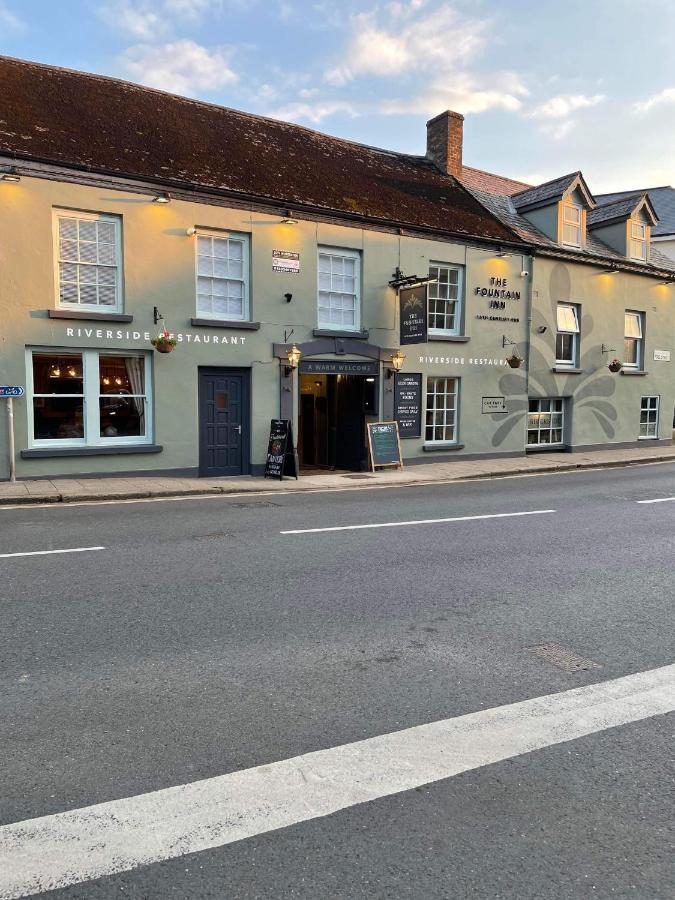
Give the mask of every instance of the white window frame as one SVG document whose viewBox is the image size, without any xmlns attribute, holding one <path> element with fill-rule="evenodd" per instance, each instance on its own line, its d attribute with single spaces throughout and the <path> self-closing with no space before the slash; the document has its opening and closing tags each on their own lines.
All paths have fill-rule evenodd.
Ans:
<svg viewBox="0 0 675 900">
<path fill-rule="evenodd" d="M 647 225 L 641 222 L 631 219 L 629 223 L 630 227 L 629 244 L 629 258 L 636 260 L 646 262 L 647 258 L 648 238 Z M 634 253 L 634 248 L 638 248 L 638 252 Z"/>
<path fill-rule="evenodd" d="M 531 449 L 554 448 L 564 446 L 565 438 L 565 421 L 566 411 L 564 398 L 558 397 L 547 397 L 543 398 L 529 397 L 526 418 L 526 448 Z M 554 430 L 560 430 L 561 440 L 557 442 L 542 442 L 530 444 L 529 439 L 529 431 L 537 431 L 538 437 L 543 432 L 550 432 Z M 541 408 L 541 403 L 549 403 L 549 411 L 539 408 L 536 412 L 529 409 L 532 402 L 538 403 Z M 547 415 L 551 417 L 548 425 L 541 426 L 541 417 Z M 536 426 L 532 426 L 529 418 L 534 415 L 540 416 Z M 559 429 L 553 425 L 553 416 L 560 416 L 560 422 Z M 552 403 L 558 405 L 559 409 L 550 409 Z"/>
<path fill-rule="evenodd" d="M 561 231 L 561 242 L 563 245 L 580 249 L 582 245 L 583 209 L 581 205 L 568 201 L 562 201 L 562 208 Z M 578 242 L 570 241 L 565 239 L 565 227 L 578 229 Z M 578 213 L 578 221 L 569 221 L 566 216 L 567 212 L 572 209 Z"/>
<path fill-rule="evenodd" d="M 215 229 L 198 229 L 195 235 L 194 247 L 195 257 L 195 303 L 196 317 L 216 321 L 250 321 L 251 312 L 250 307 L 250 235 L 246 233 L 232 232 L 226 231 L 222 232 Z M 200 310 L 199 305 L 199 237 L 216 238 L 226 240 L 240 241 L 243 245 L 242 254 L 243 316 L 220 315 Z M 239 279 L 229 278 L 222 279 L 234 281 Z M 213 276 L 201 276 L 205 277 L 215 277 Z"/>
<path fill-rule="evenodd" d="M 644 355 L 644 313 L 640 311 L 626 309 L 624 315 L 624 363 L 623 361 L 624 368 L 628 368 L 636 370 L 641 370 L 643 365 Z M 625 359 L 626 354 L 625 349 L 625 340 L 631 340 L 636 342 L 636 362 L 627 362 Z M 638 336 L 626 334 L 626 319 L 629 315 L 637 317 L 639 334 Z"/>
<path fill-rule="evenodd" d="M 322 330 L 339 332 L 350 331 L 359 332 L 361 328 L 361 253 L 357 250 L 322 245 L 317 248 L 317 329 Z M 320 259 L 321 255 L 328 255 L 332 257 L 341 257 L 355 260 L 354 275 L 355 283 L 354 304 L 355 302 L 354 324 L 347 326 L 326 322 L 322 322 L 320 308 Z M 328 291 L 331 293 L 350 293 L 348 292 Z"/>
<path fill-rule="evenodd" d="M 640 410 L 640 420 L 643 413 L 647 413 L 648 419 L 646 423 L 639 422 L 639 426 L 638 431 L 640 431 L 644 423 L 647 429 L 653 426 L 653 433 L 644 435 L 638 434 L 638 440 L 651 440 L 658 439 L 659 433 L 660 405 L 660 395 L 647 395 L 641 397 Z M 649 414 L 655 412 L 655 418 L 653 422 L 649 422 Z M 656 405 L 651 407 L 644 401 L 651 401 L 656 400 Z"/>
<path fill-rule="evenodd" d="M 26 348 L 26 396 L 28 427 L 28 444 L 30 448 L 54 448 L 124 446 L 148 444 L 152 443 L 153 417 L 152 353 L 143 351 L 49 347 L 34 347 Z M 106 437 L 100 435 L 100 403 L 99 356 L 111 357 L 115 356 L 144 358 L 144 395 L 124 395 L 129 397 L 144 396 L 146 434 L 141 436 Z M 75 396 L 83 398 L 84 438 L 35 439 L 34 426 L 33 398 L 40 397 L 56 396 L 60 397 Z M 83 375 L 82 394 L 65 395 L 34 394 L 33 365 L 33 354 L 64 356 L 81 355 Z"/>
<path fill-rule="evenodd" d="M 578 364 L 579 354 L 580 320 L 580 311 L 578 305 L 565 303 L 558 303 L 556 309 L 556 366 L 561 367 L 575 368 Z M 572 360 L 562 359 L 558 357 L 558 341 L 557 339 L 559 334 L 567 334 L 572 335 Z M 564 329 L 559 327 L 558 322 L 558 311 L 561 309 L 571 310 L 574 317 L 575 323 L 574 329 Z"/>
<path fill-rule="evenodd" d="M 429 266 L 429 273 L 430 277 L 433 269 L 444 269 L 458 272 L 457 289 L 457 298 L 453 300 L 445 300 L 441 298 L 432 298 L 429 293 L 436 288 L 438 284 L 429 284 L 427 288 L 427 311 L 428 321 L 431 322 L 431 301 L 450 303 L 455 304 L 454 317 L 455 324 L 452 329 L 428 327 L 428 336 L 441 335 L 459 335 L 461 332 L 464 310 L 464 267 L 460 265 L 430 261 Z"/>
<path fill-rule="evenodd" d="M 459 414 L 460 392 L 460 378 L 455 376 L 435 375 L 428 375 L 426 379 L 424 409 L 424 445 L 436 447 L 453 446 L 459 444 Z M 454 390 L 449 392 L 447 390 L 440 393 L 434 390 L 434 396 L 454 397 L 454 420 L 452 425 L 453 435 L 452 439 L 429 437 L 426 429 L 430 428 L 434 430 L 439 427 L 447 428 L 447 417 L 448 407 L 444 407 L 444 422 L 440 426 L 435 423 L 428 425 L 426 421 L 427 416 L 430 411 L 428 406 L 430 383 L 439 381 L 454 382 Z"/>
<path fill-rule="evenodd" d="M 114 314 L 122 313 L 124 304 L 123 287 L 123 271 L 122 221 L 120 216 L 62 208 L 53 208 L 52 213 L 53 258 L 55 293 L 55 308 L 83 312 L 104 313 L 108 312 Z M 93 221 L 105 221 L 110 223 L 114 226 L 115 234 L 115 305 L 100 304 L 61 303 L 60 254 L 60 233 L 59 222 L 61 218 L 66 218 Z M 67 263 L 73 261 L 63 261 Z"/>
</svg>

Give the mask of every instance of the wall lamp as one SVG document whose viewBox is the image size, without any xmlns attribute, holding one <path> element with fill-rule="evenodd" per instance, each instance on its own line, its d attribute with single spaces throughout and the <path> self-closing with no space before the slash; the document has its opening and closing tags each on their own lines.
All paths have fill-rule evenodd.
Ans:
<svg viewBox="0 0 675 900">
<path fill-rule="evenodd" d="M 609 268 L 604 270 L 602 270 L 600 274 L 607 275 L 612 275 L 617 274 L 619 270 L 617 266 L 614 265 Z"/>
<path fill-rule="evenodd" d="M 163 192 L 158 194 L 154 197 L 152 202 L 160 204 L 166 204 L 170 202 L 172 198 L 170 194 L 166 192 Z"/>
<path fill-rule="evenodd" d="M 298 225 L 298 220 L 291 215 L 290 210 L 286 210 L 285 214 L 282 218 L 282 224 L 291 225 Z"/>
<path fill-rule="evenodd" d="M 401 371 L 404 361 L 405 363 L 406 355 L 398 348 L 392 355 L 390 362 L 391 366 L 388 370 L 387 377 L 391 378 L 393 374 Z"/>
<path fill-rule="evenodd" d="M 499 258 L 509 258 L 513 255 L 512 254 L 506 250 L 504 248 L 500 247 L 496 255 Z"/>
<path fill-rule="evenodd" d="M 21 178 L 17 171 L 14 167 L 8 167 L 0 170 L 0 180 L 2 181 L 15 183 L 20 182 Z"/>
<path fill-rule="evenodd" d="M 287 352 L 288 365 L 285 366 L 285 374 L 287 378 L 298 366 L 302 353 L 300 349 L 294 343 L 290 349 Z"/>
<path fill-rule="evenodd" d="M 671 279 L 669 280 L 665 280 L 658 282 L 659 287 L 660 286 L 670 286 L 674 284 L 675 284 L 675 279 Z"/>
</svg>

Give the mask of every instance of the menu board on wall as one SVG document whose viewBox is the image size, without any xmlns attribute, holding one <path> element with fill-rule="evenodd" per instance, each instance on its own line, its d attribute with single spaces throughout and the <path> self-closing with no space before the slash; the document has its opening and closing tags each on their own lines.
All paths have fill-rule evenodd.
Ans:
<svg viewBox="0 0 675 900">
<path fill-rule="evenodd" d="M 394 416 L 399 426 L 399 434 L 401 438 L 421 437 L 422 407 L 422 373 L 397 373 L 395 377 L 394 400 Z"/>
<path fill-rule="evenodd" d="M 401 288 L 399 292 L 400 334 L 400 345 L 423 343 L 427 342 L 427 285 L 419 287 L 409 288 Z"/>
</svg>

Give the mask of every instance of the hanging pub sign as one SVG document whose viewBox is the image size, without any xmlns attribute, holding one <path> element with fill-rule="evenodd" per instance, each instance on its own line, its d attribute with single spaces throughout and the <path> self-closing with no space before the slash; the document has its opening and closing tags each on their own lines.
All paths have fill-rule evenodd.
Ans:
<svg viewBox="0 0 675 900">
<path fill-rule="evenodd" d="M 400 288 L 399 293 L 400 333 L 400 345 L 423 343 L 427 342 L 427 285 L 408 288 Z"/>
<path fill-rule="evenodd" d="M 398 423 L 399 433 L 400 438 L 421 437 L 422 378 L 421 373 L 397 373 L 395 377 L 394 400 L 394 416 Z"/>
<path fill-rule="evenodd" d="M 281 481 L 284 475 L 294 476 L 298 479 L 297 462 L 293 441 L 291 420 L 280 420 L 272 419 L 271 422 L 267 453 L 265 465 L 264 477 L 277 478 Z"/>
<path fill-rule="evenodd" d="M 367 422 L 367 431 L 370 466 L 373 471 L 378 467 L 394 466 L 398 468 L 403 468 L 401 449 L 399 441 L 398 422 Z"/>
</svg>

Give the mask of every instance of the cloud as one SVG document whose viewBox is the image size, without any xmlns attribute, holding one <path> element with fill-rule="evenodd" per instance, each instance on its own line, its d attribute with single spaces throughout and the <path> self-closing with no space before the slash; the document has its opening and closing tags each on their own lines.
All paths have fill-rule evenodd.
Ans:
<svg viewBox="0 0 675 900">
<path fill-rule="evenodd" d="M 128 73 L 134 80 L 147 85 L 180 94 L 193 95 L 200 92 L 208 92 L 238 81 L 238 76 L 230 66 L 231 51 L 224 49 L 210 50 L 190 40 L 181 40 L 157 46 L 142 44 L 129 48 L 122 57 L 122 63 Z"/>
<path fill-rule="evenodd" d="M 407 3 L 392 3 L 386 9 L 386 24 L 379 24 L 377 12 L 361 13 L 351 18 L 352 36 L 339 64 L 325 71 L 325 80 L 332 85 L 341 86 L 361 75 L 372 75 L 382 78 L 411 75 L 415 73 L 444 72 L 455 70 L 471 62 L 486 44 L 489 21 L 464 18 L 447 2 L 428 13 L 423 2 Z"/>
<path fill-rule="evenodd" d="M 527 117 L 554 120 L 567 119 L 576 111 L 597 105 L 606 99 L 603 94 L 589 95 L 560 95 L 550 98 L 536 106 L 527 113 Z"/>
<path fill-rule="evenodd" d="M 4 27 L 12 31 L 22 31 L 25 27 L 25 22 L 18 16 L 4 3 L 0 1 L 0 27 Z"/>
<path fill-rule="evenodd" d="M 218 12 L 222 6 L 222 0 L 109 0 L 97 8 L 98 17 L 106 24 L 118 31 L 144 41 L 151 40 L 167 35 L 177 26 L 184 24 L 197 24 L 210 12 Z"/>
<path fill-rule="evenodd" d="M 383 101 L 380 106 L 380 111 L 386 115 L 411 113 L 431 116 L 445 109 L 450 109 L 465 114 L 486 112 L 488 109 L 499 108 L 510 111 L 521 110 L 523 99 L 528 93 L 527 88 L 515 73 L 503 73 L 498 77 L 484 78 L 465 72 L 456 74 L 452 79 L 439 79 L 434 81 L 423 91 L 410 97 Z M 492 87 L 498 83 L 500 88 Z"/>
<path fill-rule="evenodd" d="M 634 111 L 638 113 L 648 113 L 655 107 L 667 104 L 675 104 L 675 87 L 671 87 L 663 90 L 644 101 L 639 102 L 634 105 Z"/>
<path fill-rule="evenodd" d="M 312 103 L 306 102 L 292 103 L 268 114 L 273 118 L 291 122 L 302 120 L 317 124 L 326 118 L 339 113 L 343 113 L 353 118 L 359 114 L 355 106 L 347 101 L 318 100 Z"/>
</svg>

